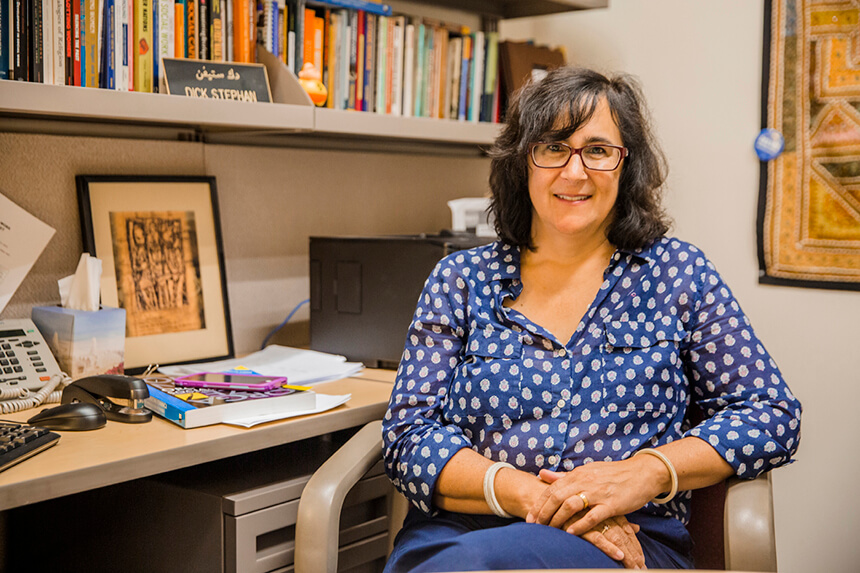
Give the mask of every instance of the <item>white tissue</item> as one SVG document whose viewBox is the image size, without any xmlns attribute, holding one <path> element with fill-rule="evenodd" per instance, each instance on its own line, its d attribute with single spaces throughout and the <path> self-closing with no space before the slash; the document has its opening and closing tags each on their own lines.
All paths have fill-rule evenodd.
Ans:
<svg viewBox="0 0 860 573">
<path fill-rule="evenodd" d="M 91 311 L 99 311 L 99 301 L 100 279 L 102 272 L 102 260 L 91 256 L 87 253 L 83 253 L 78 264 L 75 274 L 64 278 L 58 281 L 61 300 L 61 306 L 71 309 Z"/>
</svg>

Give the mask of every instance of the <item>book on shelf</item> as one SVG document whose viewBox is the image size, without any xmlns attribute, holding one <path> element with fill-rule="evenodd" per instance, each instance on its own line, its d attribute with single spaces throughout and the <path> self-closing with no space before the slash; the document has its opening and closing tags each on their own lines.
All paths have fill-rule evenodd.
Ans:
<svg viewBox="0 0 860 573">
<path fill-rule="evenodd" d="M 311 4 L 335 8 L 345 8 L 355 10 L 361 10 L 375 15 L 392 16 L 392 9 L 390 5 L 379 2 L 364 0 L 307 0 Z"/>
<path fill-rule="evenodd" d="M 197 30 L 198 34 L 197 39 L 198 59 L 206 60 L 210 59 L 209 44 L 209 0 L 197 0 Z"/>
<path fill-rule="evenodd" d="M 134 8 L 134 50 L 133 67 L 134 91 L 153 92 L 153 56 L 152 45 L 153 41 L 152 28 L 153 22 L 151 0 L 136 0 L 133 2 Z"/>
<path fill-rule="evenodd" d="M 156 414 L 186 429 L 210 425 L 232 420 L 283 413 L 308 411 L 316 408 L 316 395 L 313 391 L 299 387 L 284 387 L 266 391 L 218 390 L 205 388 L 190 388 L 175 386 L 172 381 L 148 383 L 150 396 L 144 401 L 145 406 Z"/>
<path fill-rule="evenodd" d="M 465 121 L 497 121 L 497 89 L 504 60 L 496 32 L 470 32 L 466 27 L 431 18 L 393 13 L 387 4 L 368 0 L 0 0 L 0 27 L 7 26 L 6 45 L 0 43 L 0 55 L 7 53 L 6 65 L 0 56 L 0 76 L 70 85 L 150 92 L 163 92 L 164 77 L 162 59 L 171 57 L 245 63 L 257 62 L 258 45 L 296 73 L 306 61 L 315 64 L 329 93 L 325 106 L 334 109 L 366 111 L 386 115 L 451 119 Z"/>
<path fill-rule="evenodd" d="M 157 33 L 157 55 L 156 60 L 158 64 L 157 71 L 157 79 L 155 82 L 158 87 L 158 91 L 166 93 L 165 77 L 162 62 L 162 58 L 173 58 L 175 53 L 175 26 L 174 22 L 175 14 L 175 9 L 173 0 L 154 0 L 157 4 L 158 8 L 157 13 Z"/>
<path fill-rule="evenodd" d="M 98 66 L 99 59 L 98 44 L 98 18 L 99 12 L 98 8 L 99 2 L 96 0 L 84 0 L 84 30 L 82 38 L 83 54 L 82 80 L 85 87 L 99 87 L 99 69 Z"/>
</svg>

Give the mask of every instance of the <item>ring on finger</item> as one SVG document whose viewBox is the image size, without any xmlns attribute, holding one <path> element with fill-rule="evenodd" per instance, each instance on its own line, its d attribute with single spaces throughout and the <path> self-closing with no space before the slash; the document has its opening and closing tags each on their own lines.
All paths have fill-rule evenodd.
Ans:
<svg viewBox="0 0 860 573">
<path fill-rule="evenodd" d="M 589 503 L 588 499 L 585 494 L 585 493 L 581 492 L 576 495 L 582 500 L 583 504 L 583 508 L 579 511 L 583 511 L 589 507 Z"/>
<path fill-rule="evenodd" d="M 601 534 L 605 534 L 611 527 L 611 525 L 607 523 L 606 525 L 605 523 L 601 531 Z"/>
</svg>

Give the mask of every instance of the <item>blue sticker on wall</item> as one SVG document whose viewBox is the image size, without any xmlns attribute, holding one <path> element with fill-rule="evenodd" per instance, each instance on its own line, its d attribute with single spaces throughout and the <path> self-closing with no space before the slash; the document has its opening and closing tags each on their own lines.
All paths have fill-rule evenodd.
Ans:
<svg viewBox="0 0 860 573">
<path fill-rule="evenodd" d="M 771 128 L 767 128 L 762 130 L 756 138 L 754 146 L 758 157 L 763 161 L 769 161 L 779 156 L 782 152 L 784 148 L 784 138 L 780 132 Z"/>
</svg>

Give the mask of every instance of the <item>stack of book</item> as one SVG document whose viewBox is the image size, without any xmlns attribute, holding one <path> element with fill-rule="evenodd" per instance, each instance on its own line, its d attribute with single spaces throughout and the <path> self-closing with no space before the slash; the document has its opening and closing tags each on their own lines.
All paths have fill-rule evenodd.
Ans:
<svg viewBox="0 0 860 573">
<path fill-rule="evenodd" d="M 0 0 L 0 78 L 63 85 L 94 87 L 124 91 L 156 92 L 165 90 L 161 58 L 182 58 L 253 63 L 258 43 L 296 73 L 307 63 L 312 63 L 321 73 L 329 94 L 326 107 L 416 117 L 444 118 L 471 122 L 499 120 L 498 32 L 473 31 L 466 27 L 420 17 L 394 14 L 388 5 L 372 0 Z"/>
</svg>

